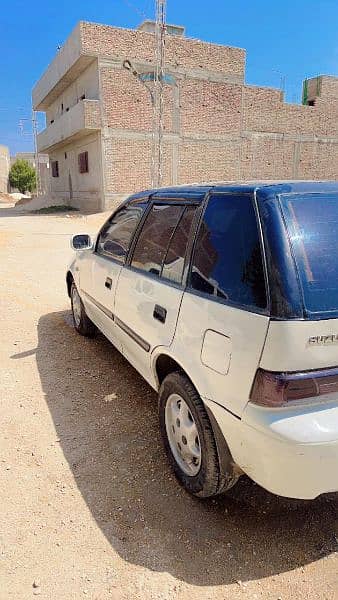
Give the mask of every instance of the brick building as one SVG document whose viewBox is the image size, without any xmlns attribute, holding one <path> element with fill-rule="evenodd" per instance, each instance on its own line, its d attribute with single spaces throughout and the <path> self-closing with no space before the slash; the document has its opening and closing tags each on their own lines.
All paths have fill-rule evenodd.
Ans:
<svg viewBox="0 0 338 600">
<path fill-rule="evenodd" d="M 183 28 L 174 27 L 169 30 L 166 46 L 166 69 L 172 80 L 165 88 L 164 184 L 171 184 L 210 180 L 338 178 L 338 77 L 322 76 L 304 82 L 304 105 L 284 103 L 282 91 L 276 89 L 245 85 L 245 50 L 185 38 Z M 51 164 L 51 189 L 54 197 L 90 211 L 103 210 L 110 207 L 125 194 L 149 187 L 150 181 L 152 109 L 149 92 L 143 84 L 122 66 L 124 59 L 130 60 L 140 74 L 153 72 L 154 42 L 151 23 L 147 22 L 137 30 L 130 30 L 84 22 L 80 22 L 33 89 L 33 103 L 35 110 L 45 111 L 47 127 L 38 137 L 39 152 L 49 153 Z"/>
</svg>

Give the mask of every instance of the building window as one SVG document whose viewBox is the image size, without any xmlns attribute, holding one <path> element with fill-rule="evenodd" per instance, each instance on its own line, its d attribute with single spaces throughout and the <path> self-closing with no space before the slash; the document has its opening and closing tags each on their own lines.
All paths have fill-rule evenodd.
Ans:
<svg viewBox="0 0 338 600">
<path fill-rule="evenodd" d="M 64 158 L 67 159 L 67 152 L 64 153 Z"/>
<path fill-rule="evenodd" d="M 59 168 L 58 161 L 51 161 L 52 177 L 59 177 Z"/>
<path fill-rule="evenodd" d="M 88 151 L 86 151 L 79 154 L 78 157 L 79 172 L 83 174 L 83 173 L 87 173 L 89 172 L 88 155 Z"/>
</svg>

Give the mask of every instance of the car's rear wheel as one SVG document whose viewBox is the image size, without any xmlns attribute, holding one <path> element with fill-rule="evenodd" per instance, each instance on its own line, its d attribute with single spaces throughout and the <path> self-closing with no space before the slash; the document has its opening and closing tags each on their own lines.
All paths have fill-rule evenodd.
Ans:
<svg viewBox="0 0 338 600">
<path fill-rule="evenodd" d="M 161 432 L 166 452 L 174 472 L 178 480 L 187 491 L 199 497 L 209 497 L 214 496 L 224 491 L 224 474 L 221 469 L 216 442 L 211 423 L 203 403 L 195 388 L 187 377 L 182 372 L 175 372 L 168 375 L 162 383 L 159 394 L 159 415 Z"/>
<path fill-rule="evenodd" d="M 74 281 L 73 280 L 71 287 L 71 304 L 73 320 L 74 326 L 77 332 L 82 335 L 88 337 L 94 337 L 96 330 L 94 323 L 90 320 L 85 311 L 85 309 L 81 299 Z"/>
</svg>

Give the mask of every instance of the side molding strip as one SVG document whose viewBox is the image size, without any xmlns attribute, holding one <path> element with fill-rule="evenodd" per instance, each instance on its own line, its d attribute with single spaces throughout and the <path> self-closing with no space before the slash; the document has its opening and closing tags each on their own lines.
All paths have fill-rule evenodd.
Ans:
<svg viewBox="0 0 338 600">
<path fill-rule="evenodd" d="M 114 320 L 114 314 L 105 307 L 100 303 L 96 300 L 90 295 L 88 293 L 81 289 L 81 293 L 86 296 L 89 300 L 107 316 L 113 320 Z"/>
<path fill-rule="evenodd" d="M 115 321 L 117 325 L 131 337 L 136 343 L 142 347 L 142 349 L 149 353 L 150 350 L 150 344 L 147 342 L 130 328 L 122 321 L 119 318 L 115 317 Z"/>
<path fill-rule="evenodd" d="M 88 293 L 81 289 L 81 293 L 86 296 L 89 300 L 91 302 L 98 308 L 107 316 L 111 319 L 126 333 L 145 351 L 149 353 L 151 345 L 136 333 L 126 324 L 117 317 L 110 311 L 97 301 L 90 295 Z"/>
</svg>

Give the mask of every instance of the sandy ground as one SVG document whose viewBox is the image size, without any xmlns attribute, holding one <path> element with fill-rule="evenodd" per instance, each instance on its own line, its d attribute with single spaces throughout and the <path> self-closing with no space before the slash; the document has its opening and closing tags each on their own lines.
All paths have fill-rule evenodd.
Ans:
<svg viewBox="0 0 338 600">
<path fill-rule="evenodd" d="M 104 216 L 20 215 L 14 208 L 0 207 L 1 341 L 0 536 L 0 599 L 24 600 L 38 596 L 45 599 L 186 600 L 271 599 L 275 600 L 338 599 L 338 495 L 323 496 L 312 502 L 299 502 L 272 496 L 244 477 L 229 495 L 213 501 L 200 501 L 189 496 L 179 487 L 168 469 L 159 437 L 155 394 L 114 348 L 100 335 L 94 340 L 82 339 L 72 327 L 64 280 L 66 264 L 70 256 L 69 237 L 72 232 L 87 232 L 99 226 Z"/>
</svg>

